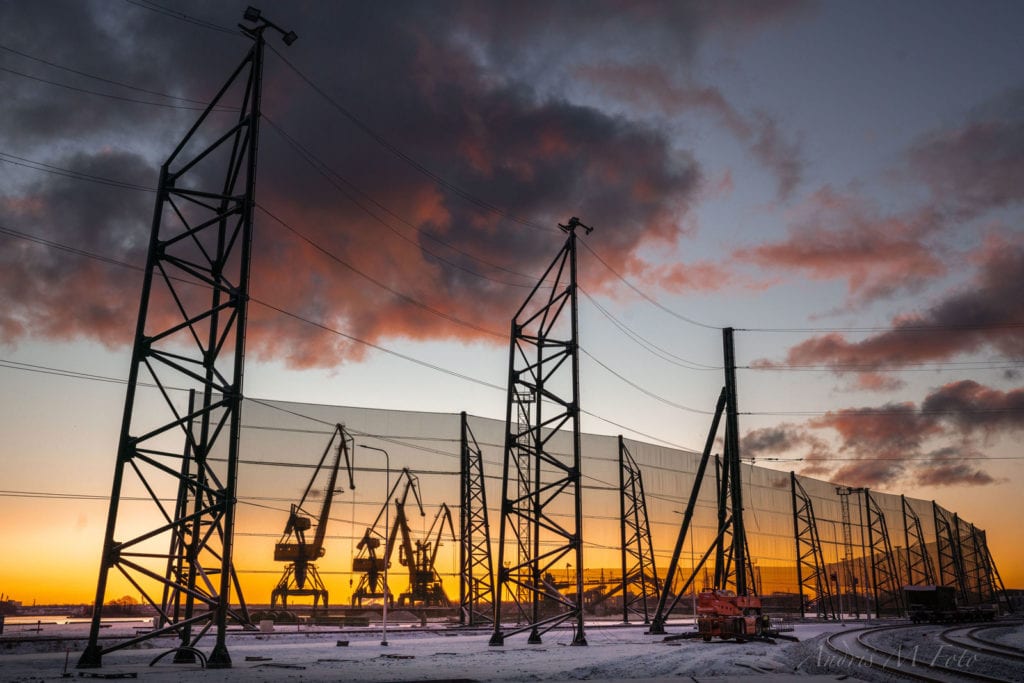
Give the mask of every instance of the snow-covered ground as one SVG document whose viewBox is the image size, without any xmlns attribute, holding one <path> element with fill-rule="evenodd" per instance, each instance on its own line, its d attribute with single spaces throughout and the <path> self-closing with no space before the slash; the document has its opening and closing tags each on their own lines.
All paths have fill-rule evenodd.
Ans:
<svg viewBox="0 0 1024 683">
<path fill-rule="evenodd" d="M 118 651 L 104 656 L 103 667 L 84 673 L 109 674 L 134 673 L 148 681 L 333 681 L 550 681 L 579 680 L 602 681 L 677 681 L 682 677 L 725 679 L 756 676 L 781 680 L 800 673 L 800 662 L 814 656 L 813 646 L 802 643 L 704 643 L 698 640 L 665 641 L 662 637 L 646 635 L 644 625 L 593 625 L 587 625 L 587 647 L 573 647 L 570 629 L 549 631 L 540 645 L 527 645 L 525 633 L 507 637 L 505 646 L 490 647 L 486 631 L 416 630 L 400 627 L 388 628 L 388 646 L 382 646 L 380 628 L 337 629 L 280 625 L 270 634 L 229 634 L 228 646 L 233 665 L 230 669 L 204 670 L 197 664 L 173 664 L 169 655 L 151 667 L 149 662 L 174 644 L 171 639 L 152 639 L 139 648 Z M 77 678 L 79 673 L 74 667 L 88 632 L 87 623 L 42 624 L 42 632 L 28 631 L 35 623 L 9 623 L 0 641 L 0 681 L 59 681 L 65 671 Z M 792 634 L 805 641 L 829 628 L 818 624 L 797 624 Z M 102 635 L 130 637 L 141 623 L 113 623 Z M 672 633 L 692 632 L 692 625 L 669 625 Z M 834 680 L 852 672 L 838 671 L 821 679 Z M 207 654 L 213 642 L 207 640 L 203 649 Z"/>
</svg>

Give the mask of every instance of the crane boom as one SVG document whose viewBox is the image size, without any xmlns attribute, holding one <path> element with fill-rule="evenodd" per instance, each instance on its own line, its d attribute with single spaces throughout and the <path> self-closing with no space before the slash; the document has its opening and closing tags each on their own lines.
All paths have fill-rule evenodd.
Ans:
<svg viewBox="0 0 1024 683">
<path fill-rule="evenodd" d="M 359 553 L 353 560 L 353 572 L 362 574 L 357 587 L 352 593 L 352 603 L 361 605 L 364 598 L 374 598 L 383 597 L 388 592 L 383 584 L 382 574 L 385 566 L 390 566 L 391 556 L 395 547 L 398 534 L 402 534 L 400 557 L 401 564 L 407 565 L 406 557 L 411 557 L 412 547 L 405 510 L 405 504 L 411 491 L 417 504 L 421 516 L 426 516 L 418 488 L 418 478 L 407 468 L 403 468 L 394 484 L 389 492 L 388 497 L 371 526 L 367 528 L 357 546 Z M 387 536 L 377 528 L 393 500 L 396 509 L 396 513 L 390 529 L 386 530 Z M 385 545 L 383 555 L 379 556 L 377 551 L 383 539 Z M 400 496 L 395 495 L 404 483 L 404 488 Z"/>
<path fill-rule="evenodd" d="M 415 549 L 409 547 L 406 540 L 406 561 L 402 562 L 409 567 L 410 584 L 408 590 L 400 596 L 399 605 L 406 604 L 421 606 L 449 606 L 449 601 L 443 590 L 441 578 L 436 569 L 436 560 L 446 524 L 452 541 L 456 541 L 451 512 L 446 503 L 442 503 L 423 541 L 415 541 Z"/>
<path fill-rule="evenodd" d="M 324 541 L 333 498 L 336 492 L 338 473 L 344 457 L 350 488 L 355 488 L 351 449 L 353 439 L 342 424 L 338 423 L 298 503 L 292 504 L 284 531 L 274 550 L 274 561 L 289 562 L 280 581 L 272 593 L 272 605 L 280 595 L 285 603 L 289 594 L 313 594 L 316 601 L 322 593 L 326 607 L 327 592 L 316 574 L 315 566 L 310 563 L 325 555 Z M 323 492 L 321 508 L 316 520 L 316 529 L 311 543 L 306 540 L 306 532 L 312 528 L 314 519 L 303 507 L 313 491 L 313 487 L 326 463 L 333 446 L 335 456 L 329 470 L 327 485 Z M 312 573 L 314 581 L 317 585 L 312 591 L 305 591 L 306 579 Z"/>
</svg>

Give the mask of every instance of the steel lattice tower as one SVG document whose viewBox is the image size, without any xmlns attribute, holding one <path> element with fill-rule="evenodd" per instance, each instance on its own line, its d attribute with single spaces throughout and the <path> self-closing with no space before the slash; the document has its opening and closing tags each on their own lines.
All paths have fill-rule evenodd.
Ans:
<svg viewBox="0 0 1024 683">
<path fill-rule="evenodd" d="M 989 578 L 991 589 L 993 602 L 1002 603 L 1008 612 L 1014 612 L 1013 604 L 1010 599 L 987 544 L 986 532 L 979 529 L 980 543 L 983 548 L 984 562 L 986 566 L 986 573 Z"/>
<path fill-rule="evenodd" d="M 573 645 L 586 645 L 583 616 L 582 515 L 580 468 L 581 454 L 577 285 L 577 227 L 592 231 L 575 217 L 559 227 L 568 235 L 566 242 L 513 318 L 511 327 L 505 450 L 503 468 L 498 580 L 491 645 L 503 645 L 505 636 L 529 630 L 529 643 L 541 643 L 541 634 L 570 619 L 574 624 Z M 545 577 L 564 559 L 570 559 L 575 569 L 576 595 L 564 595 Z M 502 597 L 508 594 L 520 624 L 506 632 L 501 628 Z M 571 433 L 571 452 L 563 455 L 551 451 L 551 438 L 565 430 Z M 549 294 L 540 294 L 542 285 L 552 285 Z M 519 422 L 524 416 L 531 418 L 525 426 Z"/>
<path fill-rule="evenodd" d="M 955 519 L 955 526 L 959 541 L 965 578 L 965 587 L 968 598 L 968 604 L 978 604 L 984 601 L 986 591 L 984 584 L 987 579 L 984 575 L 987 569 L 978 540 L 977 530 L 974 525 L 962 522 L 957 515 Z"/>
<path fill-rule="evenodd" d="M 824 558 L 815 515 L 811 498 L 799 481 L 795 473 L 791 471 L 791 488 L 796 546 L 796 564 L 801 603 L 801 617 L 805 617 L 805 589 L 814 594 L 819 617 L 836 619 L 837 613 Z"/>
<path fill-rule="evenodd" d="M 248 625 L 249 620 L 231 561 L 243 384 L 243 364 L 252 241 L 258 135 L 265 28 L 281 30 L 250 7 L 244 18 L 257 26 L 241 30 L 254 41 L 247 54 L 161 168 L 153 218 L 89 638 L 77 667 L 100 668 L 103 655 L 160 636 L 174 635 L 178 640 L 176 661 L 195 661 L 198 641 L 212 629 L 217 639 L 206 664 L 213 669 L 232 666 L 224 638 L 229 619 Z M 118 574 L 158 613 L 158 628 L 125 641 L 101 644 L 98 637 L 110 573 Z M 157 387 L 156 395 L 140 396 L 139 387 L 148 383 Z M 190 388 L 188 404 L 183 406 L 174 389 Z M 231 608 L 231 590 L 235 590 L 241 608 Z M 287 33 L 284 41 L 290 45 L 296 35 Z"/>
<path fill-rule="evenodd" d="M 856 575 L 852 529 L 852 523 L 849 502 L 849 497 L 856 492 L 861 492 L 865 489 L 859 488 L 854 489 L 848 486 L 836 486 L 835 490 L 840 502 L 841 524 L 844 554 L 841 562 L 844 574 L 845 587 L 841 589 L 837 587 L 840 603 L 840 611 L 842 611 L 842 591 L 852 592 L 855 604 L 855 611 L 859 614 L 859 607 L 856 607 L 858 581 Z M 868 576 L 865 570 L 863 579 L 868 582 Z M 865 586 L 865 597 L 867 594 L 867 586 Z M 869 614 L 870 610 L 866 607 L 865 611 Z M 863 527 L 861 531 L 863 541 Z"/>
<path fill-rule="evenodd" d="M 641 471 L 625 444 L 621 434 L 618 438 L 619 454 L 620 501 L 620 529 L 622 574 L 621 589 L 623 596 L 623 621 L 628 624 L 630 611 L 642 616 L 645 624 L 650 623 L 648 601 L 656 600 L 660 591 L 651 536 Z M 629 591 L 630 586 L 637 590 L 633 596 Z"/>
<path fill-rule="evenodd" d="M 900 616 L 903 612 L 903 602 L 898 572 L 884 513 L 868 489 L 863 489 L 867 520 L 869 552 L 871 556 L 871 578 L 874 592 L 876 616 L 881 617 L 883 609 L 890 608 Z"/>
<path fill-rule="evenodd" d="M 495 598 L 489 524 L 488 520 L 481 449 L 469 425 L 466 412 L 461 412 L 461 471 L 460 518 L 460 624 L 470 626 L 492 621 Z"/>
<path fill-rule="evenodd" d="M 903 513 L 904 534 L 906 546 L 906 559 L 908 584 L 915 585 L 933 585 L 935 581 L 935 575 L 931 558 L 926 546 L 920 518 L 907 500 L 905 496 L 901 494 L 901 502 Z"/>
<path fill-rule="evenodd" d="M 933 511 L 936 534 L 938 563 L 938 573 L 937 578 L 942 585 L 953 586 L 957 589 L 957 595 L 963 604 L 967 604 L 967 594 L 966 577 L 963 566 L 963 559 L 960 547 L 959 537 L 956 530 L 956 516 L 951 519 L 950 513 L 938 505 L 933 500 Z"/>
</svg>

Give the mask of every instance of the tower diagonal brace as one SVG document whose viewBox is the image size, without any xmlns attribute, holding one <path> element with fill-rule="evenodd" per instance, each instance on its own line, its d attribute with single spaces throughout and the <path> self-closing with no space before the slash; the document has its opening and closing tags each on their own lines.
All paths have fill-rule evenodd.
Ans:
<svg viewBox="0 0 1024 683">
<path fill-rule="evenodd" d="M 682 590 L 675 594 L 670 604 L 669 598 L 672 593 L 680 558 L 696 508 L 699 495 L 726 403 L 726 390 L 723 388 L 717 401 L 710 428 L 694 479 L 694 483 L 686 507 L 668 568 L 661 587 L 656 611 L 648 633 L 657 635 L 665 634 L 665 623 L 682 596 Z M 687 585 L 693 580 L 692 575 Z M 694 568 L 693 575 L 698 569 Z"/>
<path fill-rule="evenodd" d="M 592 231 L 575 217 L 559 227 L 567 234 L 567 240 L 511 321 L 505 449 L 503 464 L 497 595 L 494 601 L 494 630 L 489 644 L 500 647 L 506 636 L 529 630 L 528 643 L 539 644 L 543 633 L 562 623 L 571 622 L 574 628 L 573 645 L 586 645 L 583 615 L 583 579 L 578 315 L 577 292 L 577 228 Z M 546 576 L 563 560 L 575 568 L 575 594 L 563 595 Z M 549 447 L 554 435 L 564 430 L 572 436 L 569 454 L 560 456 Z M 502 622 L 503 601 L 506 595 L 519 623 L 506 631 Z M 529 416 L 529 424 L 521 425 L 522 416 Z M 542 294 L 542 285 L 551 287 Z"/>
</svg>

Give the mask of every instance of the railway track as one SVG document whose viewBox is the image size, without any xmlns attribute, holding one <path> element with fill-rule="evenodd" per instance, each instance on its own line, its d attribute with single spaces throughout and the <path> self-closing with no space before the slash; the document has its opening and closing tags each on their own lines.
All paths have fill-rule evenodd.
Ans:
<svg viewBox="0 0 1024 683">
<path fill-rule="evenodd" d="M 945 629 L 939 636 L 943 642 L 976 652 L 999 657 L 1016 662 L 1024 662 L 1024 649 L 1014 647 L 981 636 L 984 632 L 1002 628 L 1017 626 L 1024 626 L 1024 622 L 1015 621 L 981 625 L 966 625 Z"/>
<path fill-rule="evenodd" d="M 1020 665 L 992 653 L 985 653 L 956 644 L 940 642 L 941 638 L 934 638 L 937 627 L 907 624 L 872 627 L 832 634 L 826 638 L 825 645 L 831 651 L 833 659 L 825 664 L 830 668 L 840 668 L 846 673 L 856 675 L 869 670 L 890 678 L 947 683 L 967 681 L 985 681 L 993 683 L 1016 683 L 1024 680 Z M 900 637 L 901 631 L 914 639 Z"/>
</svg>

